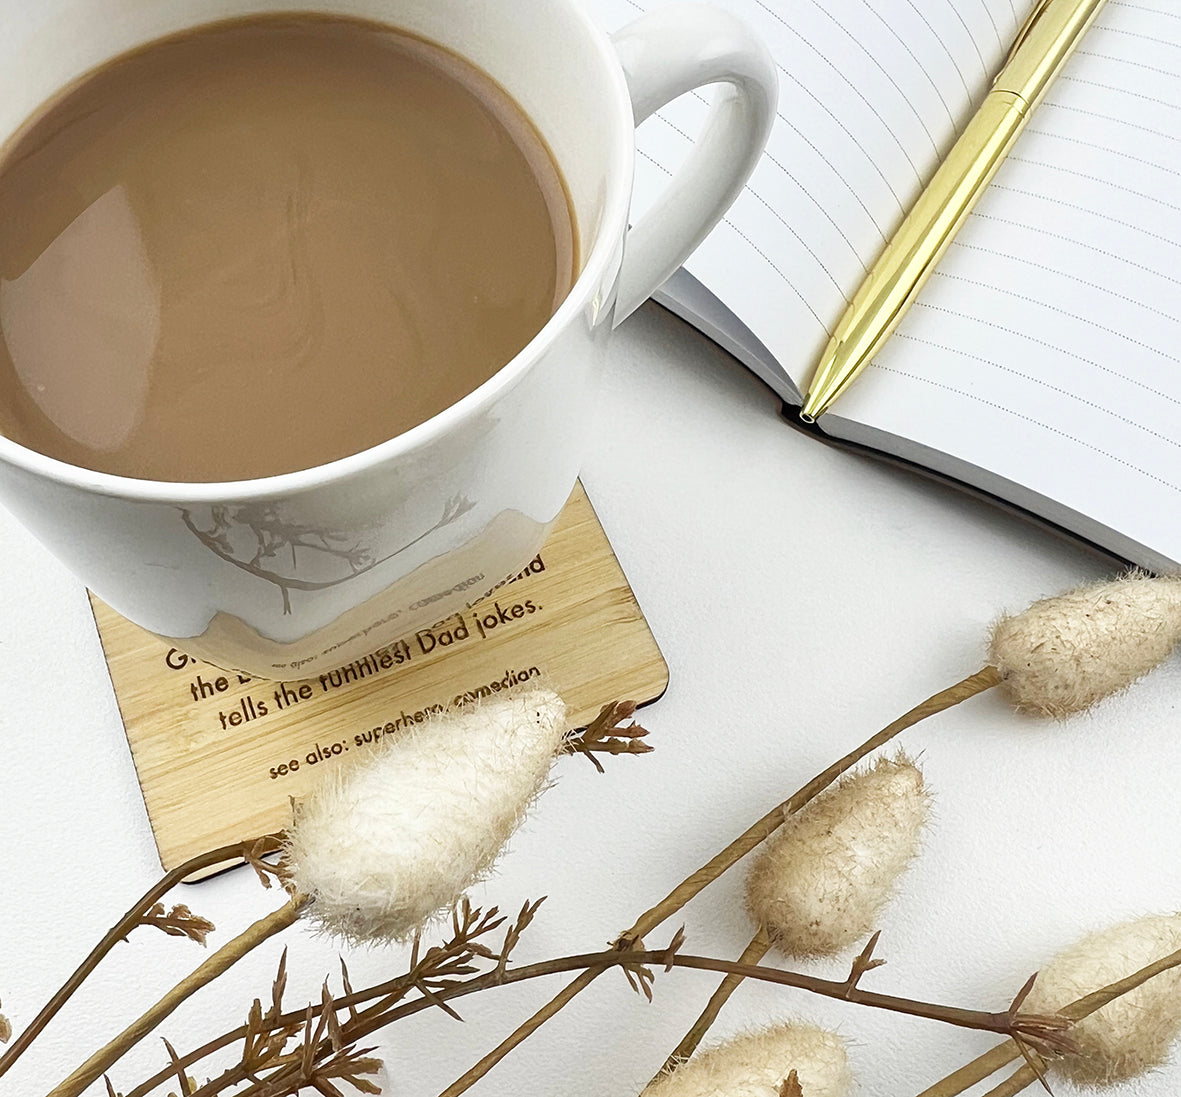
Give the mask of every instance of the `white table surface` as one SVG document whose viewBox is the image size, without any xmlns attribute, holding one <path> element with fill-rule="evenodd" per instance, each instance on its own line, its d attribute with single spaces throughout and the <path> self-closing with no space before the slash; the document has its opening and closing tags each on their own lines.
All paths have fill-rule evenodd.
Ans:
<svg viewBox="0 0 1181 1097">
<path fill-rule="evenodd" d="M 611 761 L 602 777 L 581 759 L 567 759 L 494 878 L 475 898 L 515 911 L 526 897 L 549 896 L 516 956 L 522 962 L 601 947 L 674 884 L 816 772 L 910 706 L 980 667 L 986 629 L 998 613 L 1110 571 L 1104 561 L 989 507 L 879 464 L 828 449 L 788 428 L 769 392 L 692 330 L 650 305 L 622 328 L 613 350 L 584 481 L 672 670 L 669 692 L 643 713 L 656 753 Z M 1087 717 L 1060 725 L 1018 717 L 990 693 L 903 735 L 902 745 L 919 755 L 937 801 L 924 851 L 881 921 L 883 967 L 864 980 L 873 989 L 952 1004 L 999 1010 L 1044 958 L 1089 929 L 1181 905 L 1179 668 L 1175 662 Z M 161 870 L 83 587 L 0 510 L 0 1008 L 19 1029 Z M 680 971 L 659 977 L 651 1006 L 631 994 L 621 976 L 603 978 L 471 1092 L 489 1097 L 636 1095 L 708 998 L 715 977 Z M 909 1097 L 994 1043 L 993 1038 L 775 987 L 745 986 L 727 1007 L 716 1034 L 795 1015 L 831 1026 L 846 1037 L 862 1095 Z M 3 1097 L 40 1095 L 202 957 L 199 947 L 142 929 L 120 947 L 0 1086 Z M 382 1045 L 393 1095 L 433 1097 L 559 987 L 561 978 L 465 999 L 462 1026 L 436 1011 L 386 1031 Z M 321 979 L 338 971 L 335 945 L 298 927 L 265 946 L 181 1009 L 159 1030 L 181 1050 L 240 1022 L 253 996 L 267 996 L 280 947 L 289 945 L 290 1003 L 318 998 Z M 750 936 L 737 869 L 707 890 L 682 913 L 692 951 L 735 958 Z M 218 924 L 224 941 L 277 904 L 248 871 L 236 871 L 174 895 Z M 403 955 L 395 949 L 347 954 L 355 986 L 400 972 Z M 1181 1092 L 1181 1053 L 1165 1070 L 1118 1091 L 1128 1097 L 1163 1097 Z M 165 1059 L 154 1036 L 113 1079 L 125 1089 Z M 807 968 L 844 977 L 844 961 Z"/>
</svg>

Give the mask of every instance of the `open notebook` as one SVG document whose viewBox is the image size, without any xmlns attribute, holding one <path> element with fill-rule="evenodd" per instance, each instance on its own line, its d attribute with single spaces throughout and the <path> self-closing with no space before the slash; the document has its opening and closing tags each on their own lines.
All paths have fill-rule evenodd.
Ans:
<svg viewBox="0 0 1181 1097">
<path fill-rule="evenodd" d="M 817 424 L 825 435 L 897 457 L 985 492 L 1155 571 L 1181 567 L 1181 6 L 1173 0 L 1109 0 L 906 318 L 873 363 Z M 658 298 L 739 357 L 791 406 L 798 406 L 820 352 L 849 298 L 984 93 L 1032 4 L 1026 0 L 715 0 L 744 18 L 767 40 L 780 66 L 781 103 L 767 154 L 727 218 Z M 641 127 L 636 206 L 640 211 L 682 157 L 706 110 L 705 94 L 683 98 Z M 602 24 L 611 31 L 655 4 L 654 0 L 587 0 Z"/>
</svg>

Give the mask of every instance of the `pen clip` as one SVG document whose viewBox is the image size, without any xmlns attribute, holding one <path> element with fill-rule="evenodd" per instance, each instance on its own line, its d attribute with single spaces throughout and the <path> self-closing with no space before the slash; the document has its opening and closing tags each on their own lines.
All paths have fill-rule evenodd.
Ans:
<svg viewBox="0 0 1181 1097">
<path fill-rule="evenodd" d="M 998 70 L 992 81 L 994 85 L 1004 71 L 1007 64 L 1011 61 L 1047 10 L 1053 0 L 1037 0 L 1037 2 L 1019 29 L 1008 51 L 1004 62 Z"/>
</svg>

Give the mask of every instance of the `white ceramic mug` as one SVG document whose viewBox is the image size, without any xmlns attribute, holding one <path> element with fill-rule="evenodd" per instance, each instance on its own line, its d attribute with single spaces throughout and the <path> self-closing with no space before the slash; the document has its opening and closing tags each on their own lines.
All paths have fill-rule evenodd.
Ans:
<svg viewBox="0 0 1181 1097">
<path fill-rule="evenodd" d="M 369 450 L 310 470 L 236 483 L 166 483 L 128 479 L 70 466 L 0 437 L 0 501 L 101 598 L 122 614 L 196 657 L 262 677 L 295 679 L 341 665 L 441 620 L 486 594 L 532 559 L 573 488 L 592 421 L 593 383 L 610 331 L 674 271 L 732 203 L 763 150 L 774 114 L 777 73 L 766 49 L 734 18 L 709 7 L 680 4 L 649 14 L 609 40 L 573 0 L 40 0 L 0 0 L 0 141 L 7 139 L 34 109 L 74 78 L 136 46 L 195 25 L 271 10 L 315 10 L 365 16 L 443 44 L 492 75 L 521 105 L 547 141 L 569 187 L 584 264 L 574 287 L 548 323 L 517 356 L 479 388 L 430 420 Z M 705 130 L 659 202 L 629 231 L 635 125 L 673 98 L 706 84 L 718 84 Z"/>
</svg>

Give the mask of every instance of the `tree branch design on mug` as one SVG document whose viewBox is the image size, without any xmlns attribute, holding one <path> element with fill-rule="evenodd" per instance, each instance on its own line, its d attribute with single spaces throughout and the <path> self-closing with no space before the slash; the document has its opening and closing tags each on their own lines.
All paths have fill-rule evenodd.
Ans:
<svg viewBox="0 0 1181 1097">
<path fill-rule="evenodd" d="M 334 587 L 360 576 L 403 553 L 472 510 L 476 504 L 462 494 L 447 499 L 440 520 L 393 552 L 377 558 L 372 550 L 350 535 L 285 520 L 275 503 L 209 507 L 209 522 L 202 528 L 191 508 L 180 508 L 182 521 L 205 547 L 227 562 L 278 587 L 282 593 L 284 615 L 291 615 L 290 590 L 315 591 Z M 294 574 L 307 565 L 310 558 L 320 564 L 338 561 L 349 570 L 344 574 L 326 579 L 299 578 Z M 285 572 L 278 569 L 289 553 L 290 563 Z"/>
</svg>

